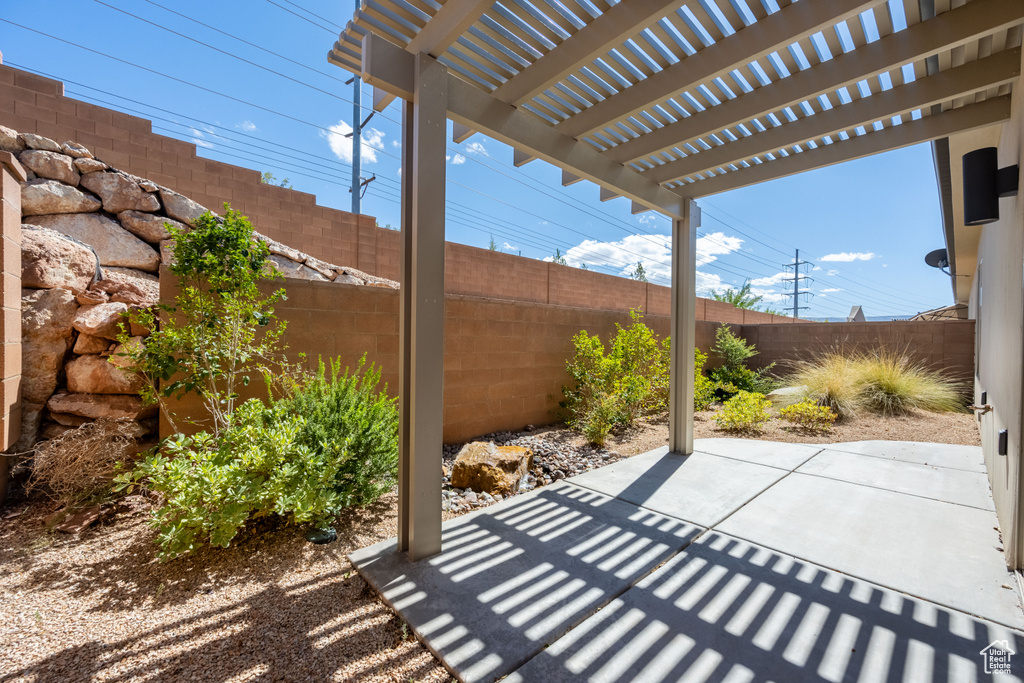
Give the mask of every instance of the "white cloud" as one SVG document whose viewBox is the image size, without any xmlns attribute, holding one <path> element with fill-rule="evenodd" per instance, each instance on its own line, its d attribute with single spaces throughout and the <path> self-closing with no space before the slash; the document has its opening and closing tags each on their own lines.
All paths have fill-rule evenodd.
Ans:
<svg viewBox="0 0 1024 683">
<path fill-rule="evenodd" d="M 838 274 L 838 271 L 833 269 L 829 269 L 826 274 L 829 276 L 834 276 Z"/>
<path fill-rule="evenodd" d="M 480 142 L 474 141 L 465 145 L 465 149 L 467 153 L 472 154 L 477 154 L 486 155 L 486 148 Z"/>
<path fill-rule="evenodd" d="M 704 265 L 716 260 L 718 256 L 726 255 L 739 250 L 743 242 L 740 238 L 728 236 L 721 232 L 714 232 L 698 238 L 696 242 L 696 266 Z"/>
<path fill-rule="evenodd" d="M 213 148 L 215 144 L 205 139 L 205 133 L 212 133 L 213 131 L 207 129 L 205 132 L 196 128 L 192 127 L 190 131 L 192 135 L 191 142 L 199 147 L 208 148 Z"/>
<path fill-rule="evenodd" d="M 652 226 L 657 222 L 660 217 L 658 213 L 652 212 L 647 212 L 637 216 L 637 220 L 641 225 Z"/>
<path fill-rule="evenodd" d="M 785 272 L 780 272 L 774 275 L 766 277 L 752 279 L 750 282 L 752 288 L 759 287 L 763 288 L 775 286 L 779 284 L 787 277 L 793 277 Z"/>
<path fill-rule="evenodd" d="M 329 132 L 321 131 L 321 136 L 326 137 L 332 151 L 341 161 L 352 164 L 352 144 L 351 137 L 344 137 L 352 132 L 352 127 L 344 121 L 339 121 L 339 123 L 329 128 Z M 365 163 L 375 163 L 377 159 L 377 151 L 384 149 L 384 132 L 375 128 L 370 128 L 362 131 L 361 160 Z"/>
<path fill-rule="evenodd" d="M 810 270 L 815 271 L 819 271 L 823 269 L 819 266 L 816 265 Z"/>
<path fill-rule="evenodd" d="M 506 241 L 502 244 L 502 249 L 506 251 L 517 251 L 518 247 L 515 246 Z"/>
<path fill-rule="evenodd" d="M 877 257 L 877 254 L 870 252 L 839 252 L 841 253 L 828 254 L 819 258 L 820 261 L 827 262 L 841 262 L 868 261 Z"/>
<path fill-rule="evenodd" d="M 822 290 L 820 290 L 824 293 L 831 293 L 843 291 L 842 289 L 838 288 L 827 288 Z"/>
<path fill-rule="evenodd" d="M 713 291 L 717 291 L 722 289 L 722 281 L 720 276 L 716 274 L 705 273 L 700 271 L 696 271 L 696 292 L 698 295 L 707 296 Z"/>
<path fill-rule="evenodd" d="M 401 147 L 401 143 L 400 141 L 396 139 L 391 141 L 391 146 L 394 148 L 399 148 Z"/>
<path fill-rule="evenodd" d="M 466 161 L 466 156 L 457 153 L 451 160 L 452 165 L 463 165 Z"/>
<path fill-rule="evenodd" d="M 248 120 L 246 120 L 236 125 L 236 127 L 244 131 L 249 132 L 257 131 L 258 127 L 252 122 Z"/>
</svg>

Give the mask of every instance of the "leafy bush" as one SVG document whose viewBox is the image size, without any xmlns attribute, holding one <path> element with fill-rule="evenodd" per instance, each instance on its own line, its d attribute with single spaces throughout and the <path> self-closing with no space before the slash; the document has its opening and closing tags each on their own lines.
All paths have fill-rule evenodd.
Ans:
<svg viewBox="0 0 1024 683">
<path fill-rule="evenodd" d="M 297 445 L 323 451 L 341 463 L 332 487 L 339 495 L 343 506 L 369 504 L 393 488 L 397 481 L 398 451 L 398 412 L 395 399 L 387 397 L 386 384 L 379 393 L 376 388 L 380 381 L 380 371 L 372 364 L 365 369 L 365 355 L 353 373 L 341 372 L 339 360 L 331 361 L 329 374 L 321 359 L 317 372 L 308 374 L 290 390 L 290 395 L 276 402 L 275 411 L 303 416 L 305 421 L 296 438 Z"/>
<path fill-rule="evenodd" d="M 141 395 L 148 401 L 161 403 L 162 412 L 176 429 L 174 413 L 160 399 L 198 393 L 212 419 L 212 428 L 215 435 L 225 428 L 238 400 L 240 388 L 250 383 L 251 376 L 265 373 L 278 360 L 285 324 L 274 317 L 273 304 L 286 297 L 283 289 L 264 296 L 259 289 L 260 278 L 278 275 L 268 264 L 268 245 L 254 238 L 252 225 L 246 218 L 225 204 L 226 214 L 223 219 L 208 212 L 196 220 L 194 228 L 186 230 L 170 228 L 174 242 L 174 261 L 169 270 L 179 278 L 180 290 L 174 305 L 159 306 L 165 314 L 160 320 L 157 312 L 146 310 L 133 314 L 133 321 L 153 331 L 140 346 L 132 343 L 126 330 L 117 339 L 125 345 L 128 362 L 146 381 Z"/>
<path fill-rule="evenodd" d="M 783 407 L 780 411 L 780 416 L 785 420 L 803 429 L 810 431 L 829 431 L 838 416 L 832 409 L 827 406 L 820 405 L 809 399 L 805 399 L 799 402 Z"/>
<path fill-rule="evenodd" d="M 703 369 L 708 357 L 707 354 L 702 353 L 699 349 L 695 349 L 694 370 L 695 383 L 694 392 L 694 411 L 700 411 L 707 410 L 715 398 L 715 383 L 704 374 Z"/>
<path fill-rule="evenodd" d="M 746 367 L 746 361 L 758 353 L 754 346 L 732 332 L 730 327 L 723 324 L 716 330 L 716 340 L 711 350 L 724 362 L 722 366 L 711 371 L 710 375 L 715 382 L 716 396 L 725 399 L 741 391 L 767 394 L 778 387 L 778 382 L 768 374 L 775 364 L 771 364 L 762 369 L 755 371 Z"/>
<path fill-rule="evenodd" d="M 713 417 L 720 428 L 730 431 L 758 431 L 762 425 L 771 419 L 769 411 L 772 403 L 762 394 L 740 390 L 735 396 L 725 402 L 723 409 Z"/>
<path fill-rule="evenodd" d="M 884 349 L 871 352 L 846 352 L 840 348 L 816 355 L 812 360 L 795 362 L 796 370 L 789 379 L 789 384 L 806 387 L 806 396 L 816 402 L 831 407 L 841 418 L 848 418 L 864 410 L 869 410 L 887 415 L 905 414 L 915 409 L 939 412 L 963 410 L 965 390 L 959 383 L 913 360 L 907 352 Z"/>
<path fill-rule="evenodd" d="M 374 391 L 380 376 L 372 365 L 364 374 L 362 362 L 355 373 L 339 375 L 339 364 L 333 361 L 329 376 L 321 363 L 318 371 L 301 378 L 293 385 L 290 395 L 267 406 L 255 398 L 242 404 L 226 418 L 226 424 L 217 436 L 205 431 L 191 437 L 177 435 L 164 442 L 162 451 L 149 454 L 130 472 L 117 476 L 121 489 L 140 485 L 160 495 L 163 504 L 153 512 L 152 525 L 158 529 L 159 558 L 168 559 L 193 551 L 204 542 L 226 548 L 249 519 L 273 514 L 285 517 L 289 522 L 325 525 L 345 506 L 370 503 L 393 486 L 397 475 L 397 411 L 394 400 Z"/>
</svg>

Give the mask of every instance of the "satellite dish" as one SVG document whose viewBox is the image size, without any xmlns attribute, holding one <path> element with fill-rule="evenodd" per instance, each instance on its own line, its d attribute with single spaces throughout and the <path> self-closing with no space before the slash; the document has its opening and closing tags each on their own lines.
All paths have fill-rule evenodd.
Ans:
<svg viewBox="0 0 1024 683">
<path fill-rule="evenodd" d="M 935 268 L 946 269 L 949 265 L 947 249 L 938 249 L 928 253 L 925 257 L 925 261 L 927 265 Z"/>
</svg>

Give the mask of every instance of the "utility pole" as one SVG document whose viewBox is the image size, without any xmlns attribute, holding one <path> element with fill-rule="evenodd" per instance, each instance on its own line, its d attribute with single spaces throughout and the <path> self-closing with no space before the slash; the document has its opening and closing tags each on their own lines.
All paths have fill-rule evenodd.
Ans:
<svg viewBox="0 0 1024 683">
<path fill-rule="evenodd" d="M 358 75 L 353 77 L 353 85 L 352 152 L 351 186 L 350 191 L 352 195 L 351 210 L 352 214 L 359 214 L 361 201 L 361 132 L 362 128 L 361 119 L 361 79 Z M 357 10 L 361 3 L 357 0 Z"/>
<path fill-rule="evenodd" d="M 801 275 L 801 266 L 813 266 L 813 263 L 800 260 L 799 249 L 796 249 L 794 263 L 783 265 L 787 272 L 792 271 L 792 277 L 783 278 L 783 282 L 793 282 L 792 292 L 785 292 L 785 296 L 792 296 L 792 314 L 795 319 L 799 319 L 799 311 L 808 309 L 810 306 L 800 306 L 800 299 L 801 295 L 814 295 L 808 289 L 801 289 L 801 281 L 813 282 L 813 278 L 805 274 Z"/>
</svg>

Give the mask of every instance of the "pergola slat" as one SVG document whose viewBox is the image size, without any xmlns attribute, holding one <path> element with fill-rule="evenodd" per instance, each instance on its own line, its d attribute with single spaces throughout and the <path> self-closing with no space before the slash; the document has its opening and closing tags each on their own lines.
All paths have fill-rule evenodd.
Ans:
<svg viewBox="0 0 1024 683">
<path fill-rule="evenodd" d="M 881 131 L 873 132 L 776 160 L 692 183 L 680 189 L 688 196 L 699 198 L 844 162 L 949 136 L 953 134 L 999 123 L 1010 118 L 1010 98 L 1005 96 L 926 117 Z"/>
</svg>

